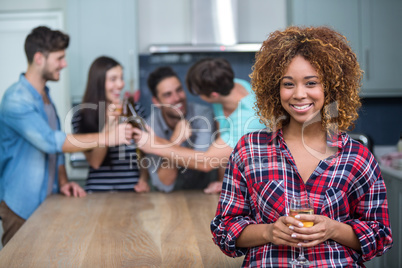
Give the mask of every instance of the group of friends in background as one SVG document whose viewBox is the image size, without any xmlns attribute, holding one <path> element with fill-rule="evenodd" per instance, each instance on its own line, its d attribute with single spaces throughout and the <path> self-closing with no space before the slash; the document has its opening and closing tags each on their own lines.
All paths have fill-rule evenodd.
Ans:
<svg viewBox="0 0 402 268">
<path fill-rule="evenodd" d="M 222 58 L 208 58 L 201 60 L 191 67 L 187 75 L 187 85 L 194 94 L 199 94 L 202 99 L 213 104 L 213 110 L 209 107 L 198 103 L 188 102 L 184 88 L 178 76 L 172 68 L 167 66 L 158 68 L 149 75 L 147 83 L 152 94 L 152 103 L 151 114 L 145 119 L 150 131 L 143 131 L 135 136 L 146 141 L 140 149 L 147 154 L 140 160 L 136 143 L 111 147 L 99 147 L 83 153 L 90 166 L 85 188 L 85 192 L 108 191 L 126 191 L 147 192 L 153 189 L 165 192 L 188 189 L 203 189 L 207 193 L 217 193 L 221 191 L 223 175 L 229 156 L 237 141 L 245 133 L 265 127 L 254 114 L 253 106 L 254 98 L 248 81 L 234 78 L 234 73 L 229 62 Z M 72 121 L 74 133 L 93 133 L 116 124 L 121 114 L 122 101 L 121 97 L 124 86 L 123 69 L 119 63 L 110 57 L 103 56 L 96 59 L 91 65 L 88 76 L 88 80 L 81 107 L 75 113 Z M 133 107 L 139 116 L 144 117 L 144 110 L 139 101 Z M 248 127 L 243 127 L 246 122 Z"/>
<path fill-rule="evenodd" d="M 386 252 L 392 245 L 392 241 L 385 187 L 378 164 L 370 151 L 359 143 L 351 139 L 346 132 L 352 128 L 360 107 L 359 91 L 362 73 L 355 55 L 342 35 L 327 27 L 289 27 L 271 34 L 257 53 L 251 75 L 251 82 L 236 78 L 230 63 L 222 58 L 204 58 L 192 65 L 186 74 L 185 85 L 188 91 L 212 105 L 208 106 L 187 101 L 184 84 L 170 66 L 159 67 L 149 74 L 147 82 L 152 98 L 151 114 L 146 117 L 141 103 L 137 101 L 133 108 L 139 116 L 145 118 L 147 128 L 141 129 L 121 121 L 122 96 L 124 87 L 123 66 L 112 57 L 102 56 L 94 60 L 90 67 L 83 99 L 72 119 L 73 134 L 65 134 L 60 128 L 60 121 L 46 85 L 46 81 L 58 81 L 62 69 L 66 67 L 65 52 L 69 43 L 69 35 L 41 26 L 32 30 L 24 42 L 28 65 L 26 72 L 5 92 L 0 107 L 0 214 L 4 231 L 2 241 L 4 246 L 45 199 L 52 193 L 61 193 L 67 196 L 83 197 L 88 193 L 103 191 L 167 192 L 189 189 L 203 189 L 205 193 L 220 193 L 216 216 L 211 223 L 211 231 L 215 242 L 225 254 L 233 257 L 246 255 L 243 265 L 247 267 L 284 267 L 297 257 L 300 247 L 304 248 L 306 257 L 317 266 L 358 267 L 367 261 Z M 68 180 L 65 166 L 64 153 L 83 151 L 90 167 L 84 188 Z M 289 216 L 289 200 L 305 195 L 311 199 L 313 215 Z M 313 221 L 313 227 L 303 227 L 303 221 Z"/>
</svg>

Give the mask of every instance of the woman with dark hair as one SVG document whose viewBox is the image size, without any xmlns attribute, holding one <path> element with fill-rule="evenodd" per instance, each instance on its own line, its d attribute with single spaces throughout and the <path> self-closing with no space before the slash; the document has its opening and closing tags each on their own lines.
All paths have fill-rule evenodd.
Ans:
<svg viewBox="0 0 402 268">
<path fill-rule="evenodd" d="M 369 150 L 349 136 L 346 131 L 353 128 L 353 123 L 357 118 L 360 104 L 359 92 L 362 73 L 355 55 L 348 44 L 344 36 L 327 27 L 313 27 L 307 28 L 291 26 L 283 31 L 275 31 L 264 41 L 256 59 L 251 76 L 253 89 L 256 94 L 257 113 L 272 131 L 265 129 L 244 135 L 233 150 L 226 170 L 216 216 L 210 224 L 214 240 L 224 253 L 232 257 L 245 255 L 243 267 L 270 267 L 307 266 L 311 264 L 315 267 L 364 267 L 363 263 L 383 254 L 392 247 L 392 241 L 385 185 L 378 164 Z M 311 201 L 309 208 L 292 215 L 292 200 L 302 200 L 303 196 Z"/>
<path fill-rule="evenodd" d="M 108 128 L 112 125 L 117 123 L 121 108 L 121 92 L 124 87 L 123 72 L 122 66 L 115 60 L 109 57 L 102 56 L 96 59 L 92 64 L 89 70 L 86 88 L 82 103 L 78 112 L 76 112 L 73 118 L 73 130 L 77 133 L 87 133 L 98 132 Z M 148 174 L 146 170 L 139 167 L 137 151 L 135 144 L 112 147 L 106 147 L 96 148 L 90 151 L 84 153 L 87 160 L 90 166 L 85 188 L 87 192 L 102 191 L 126 191 L 149 192 L 148 179 Z M 134 108 L 141 117 L 143 114 L 143 109 L 137 102 Z"/>
</svg>

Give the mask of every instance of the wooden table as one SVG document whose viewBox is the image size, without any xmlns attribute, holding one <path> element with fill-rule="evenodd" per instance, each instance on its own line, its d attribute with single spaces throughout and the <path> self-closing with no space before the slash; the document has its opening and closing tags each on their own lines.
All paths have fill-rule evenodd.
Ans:
<svg viewBox="0 0 402 268">
<path fill-rule="evenodd" d="M 218 200 L 218 195 L 207 195 L 199 191 L 181 191 L 168 194 L 155 192 L 146 194 L 124 193 L 102 193 L 90 194 L 83 198 L 70 198 L 59 195 L 50 196 L 27 221 L 8 244 L 0 252 L 0 267 L 145 267 L 240 267 L 242 262 L 243 258 L 230 258 L 223 254 L 217 246 L 213 243 L 210 231 L 210 223 L 214 216 Z"/>
</svg>

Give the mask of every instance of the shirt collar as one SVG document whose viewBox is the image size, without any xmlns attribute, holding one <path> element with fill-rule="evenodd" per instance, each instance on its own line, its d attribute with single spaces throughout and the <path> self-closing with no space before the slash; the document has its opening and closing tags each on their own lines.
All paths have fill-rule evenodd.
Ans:
<svg viewBox="0 0 402 268">
<path fill-rule="evenodd" d="M 281 141 L 282 144 L 284 140 L 283 137 L 283 133 L 282 129 L 280 129 L 278 130 L 272 133 L 274 134 L 271 135 L 271 139 L 267 142 L 272 142 L 273 140 L 278 139 Z"/>
<path fill-rule="evenodd" d="M 339 132 L 337 133 L 333 133 L 327 134 L 327 145 L 330 147 L 338 147 L 336 148 L 341 149 L 343 148 L 347 141 L 347 137 L 345 137 L 344 133 Z"/>
<path fill-rule="evenodd" d="M 42 99 L 42 97 L 39 93 L 26 78 L 25 75 L 25 73 L 22 73 L 20 76 L 19 82 L 23 84 L 35 98 L 40 99 Z M 45 87 L 45 91 L 48 96 L 49 90 L 49 89 L 46 85 Z"/>
<path fill-rule="evenodd" d="M 155 107 L 154 110 L 155 108 L 155 115 L 156 119 L 160 122 L 160 125 L 164 133 L 168 134 L 169 133 L 172 131 L 166 123 L 162 115 L 162 113 L 161 109 Z"/>
</svg>

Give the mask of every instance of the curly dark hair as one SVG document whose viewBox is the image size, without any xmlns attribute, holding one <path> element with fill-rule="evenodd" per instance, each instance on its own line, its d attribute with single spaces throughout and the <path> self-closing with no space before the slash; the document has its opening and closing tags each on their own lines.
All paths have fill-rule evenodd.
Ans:
<svg viewBox="0 0 402 268">
<path fill-rule="evenodd" d="M 354 122 L 358 117 L 358 110 L 361 106 L 359 94 L 361 85 L 362 73 L 356 56 L 344 36 L 328 27 L 305 27 L 291 26 L 282 31 L 275 31 L 264 41 L 260 50 L 256 53 L 255 62 L 250 75 L 252 87 L 256 95 L 256 110 L 262 121 L 273 130 L 281 128 L 289 123 L 289 115 L 281 105 L 280 94 L 280 82 L 290 63 L 295 56 L 300 55 L 316 69 L 324 90 L 324 107 L 321 112 L 323 130 L 337 129 L 339 131 L 345 131 L 354 128 Z M 333 115 L 335 109 L 337 115 Z"/>
</svg>

